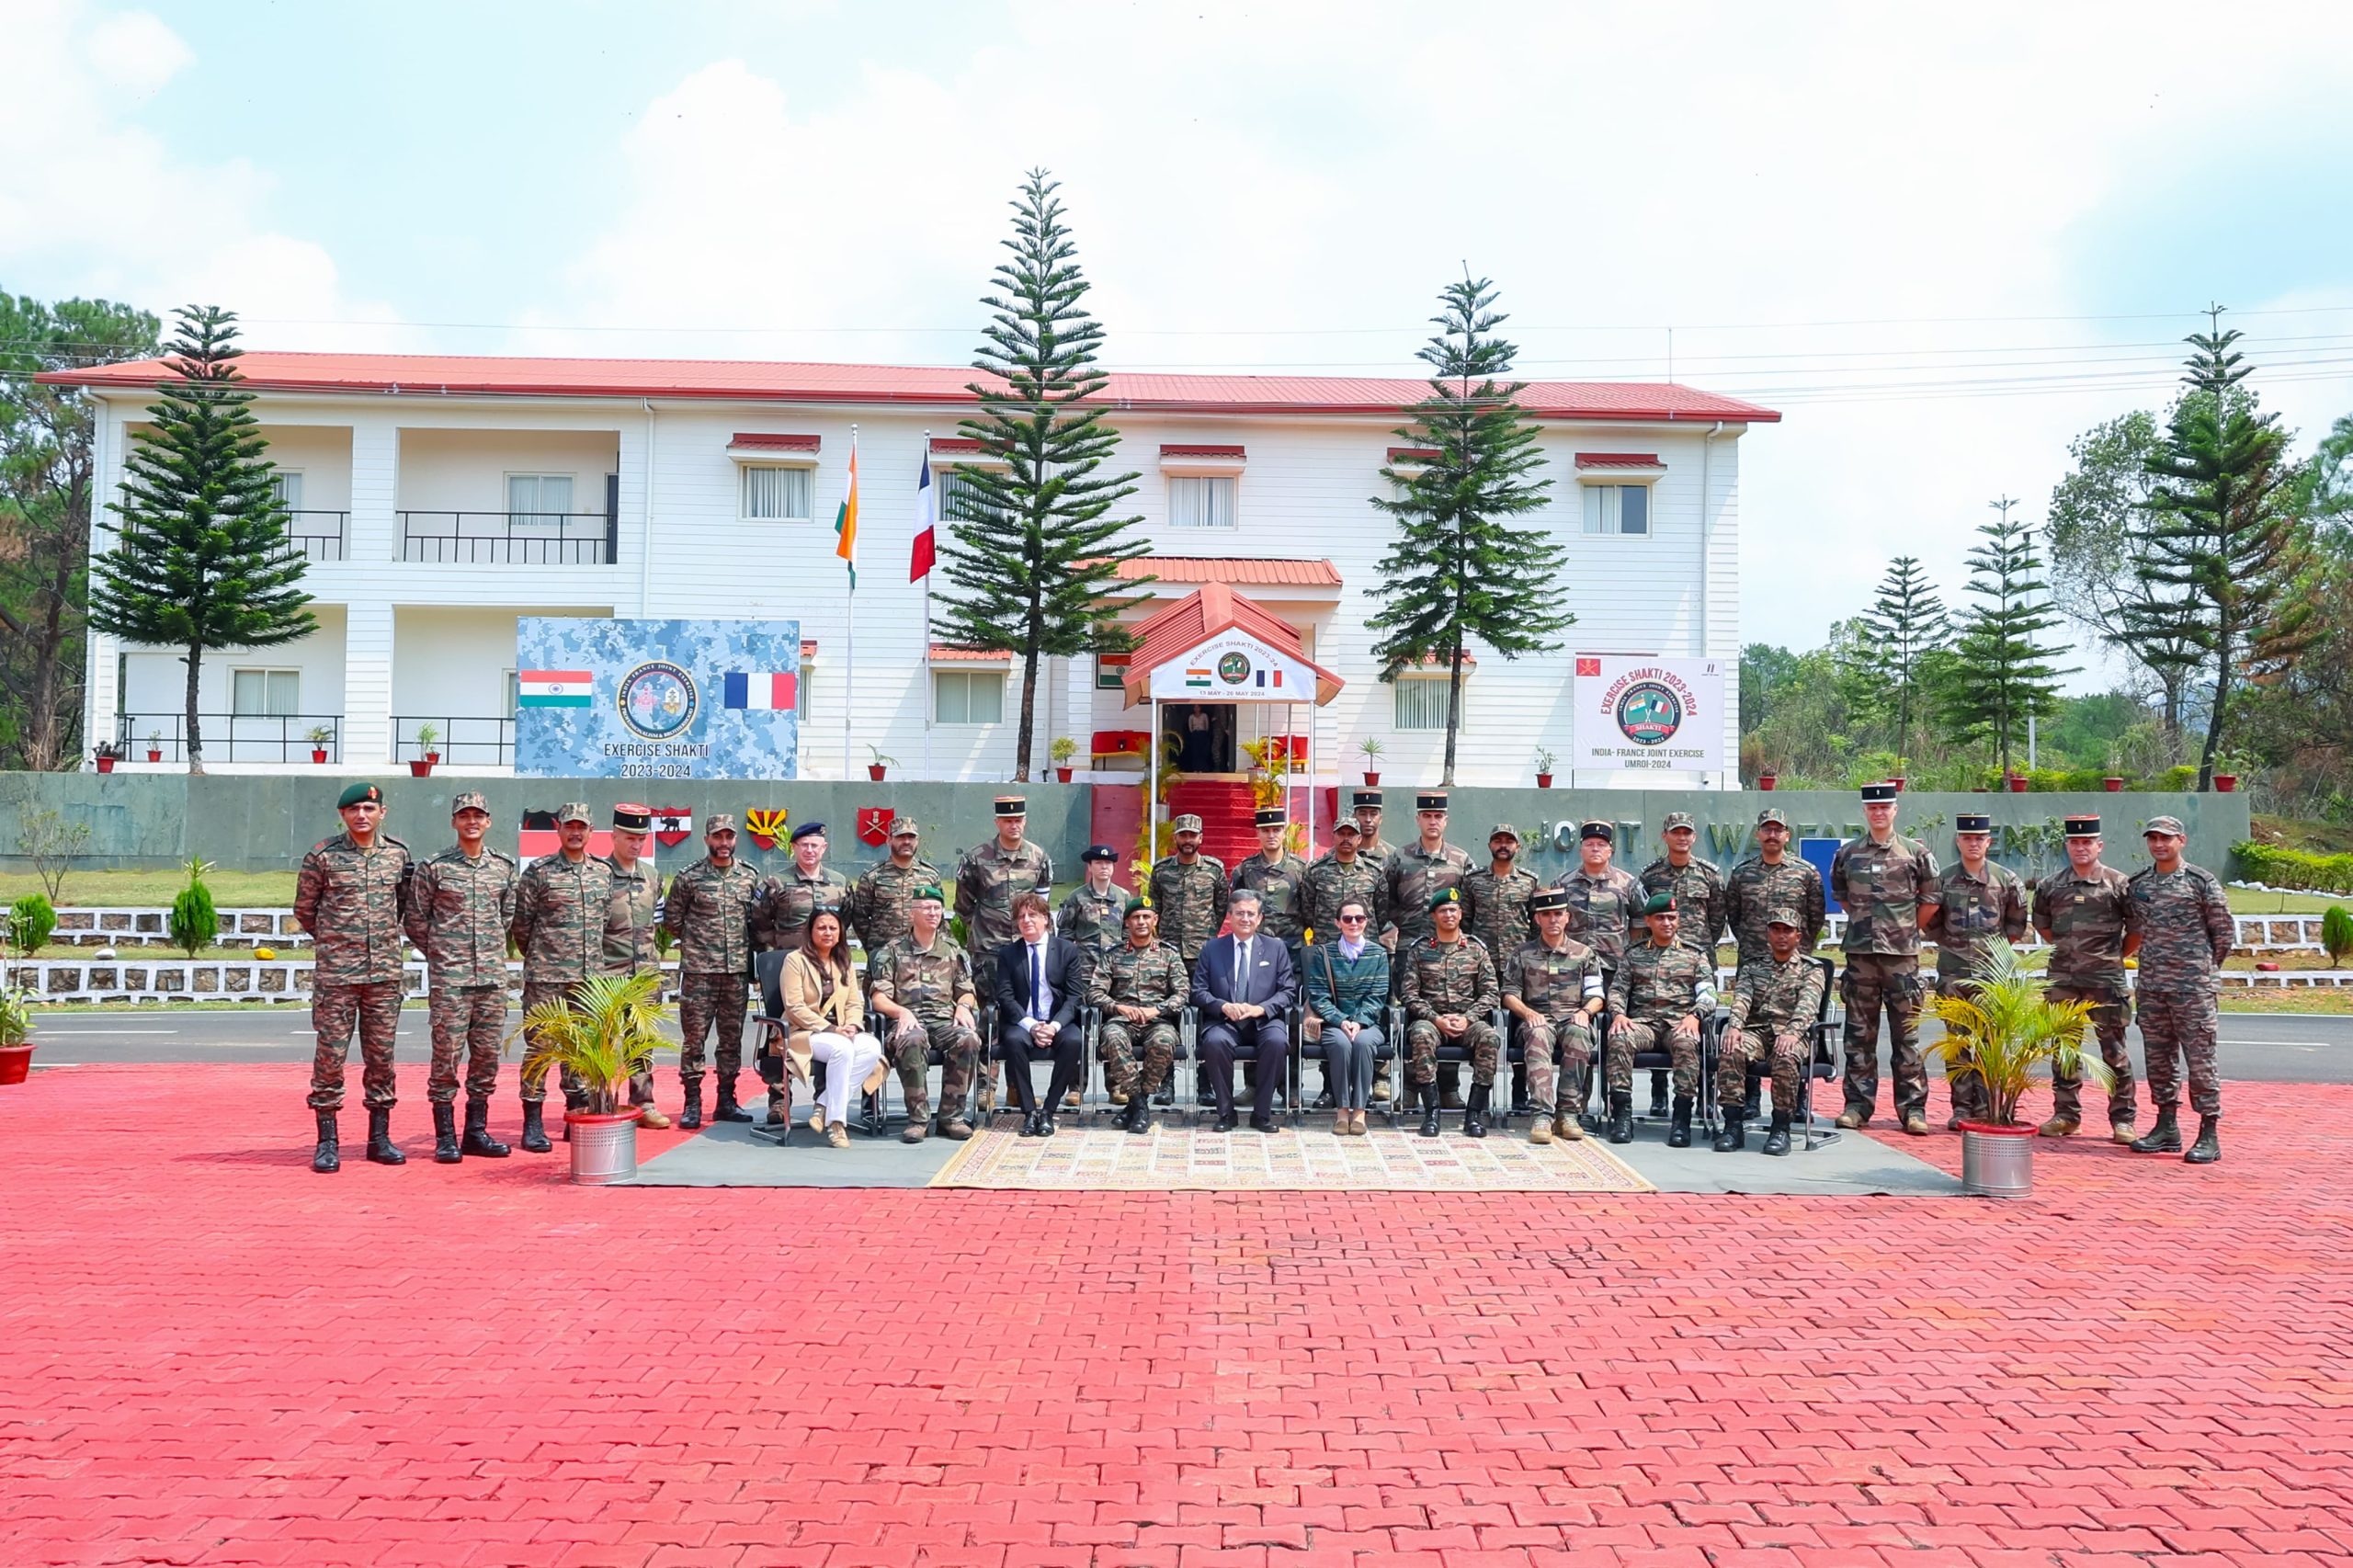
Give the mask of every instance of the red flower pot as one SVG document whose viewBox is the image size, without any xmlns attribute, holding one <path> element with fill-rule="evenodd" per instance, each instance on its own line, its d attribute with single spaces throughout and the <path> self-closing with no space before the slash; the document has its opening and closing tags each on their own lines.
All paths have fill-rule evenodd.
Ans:
<svg viewBox="0 0 2353 1568">
<path fill-rule="evenodd" d="M 0 1085 L 23 1084 L 28 1079 L 29 1063 L 34 1049 L 31 1042 L 14 1046 L 0 1046 Z"/>
<path fill-rule="evenodd" d="M 163 755 L 159 749 L 151 748 L 146 751 L 145 757 L 146 761 L 152 764 L 162 762 Z"/>
<path fill-rule="evenodd" d="M 2028 792 L 2029 781 L 2024 776 L 2012 775 L 2007 781 L 2009 792 L 2019 793 Z"/>
<path fill-rule="evenodd" d="M 1058 767 L 1054 769 L 1058 782 L 1067 784 L 1071 781 L 1074 769 L 1068 767 Z"/>
<path fill-rule="evenodd" d="M 1890 777 L 1889 781 L 1898 792 L 1902 792 L 1905 789 L 1906 781 L 1905 776 L 1896 775 Z"/>
<path fill-rule="evenodd" d="M 2121 777 L 2114 776 L 2108 776 L 2103 778 L 2104 790 L 2108 792 L 2121 792 L 2125 782 Z"/>
<path fill-rule="evenodd" d="M 113 771 L 117 759 L 110 756 L 99 756 L 95 759 L 97 771 L 102 774 L 108 774 Z"/>
<path fill-rule="evenodd" d="M 1376 771 L 1367 770 L 1362 773 L 1363 785 L 1368 788 L 1377 787 L 1380 783 L 1381 774 Z"/>
<path fill-rule="evenodd" d="M 425 753 L 425 758 L 428 763 L 437 764 L 441 760 L 441 754 L 435 750 Z"/>
<path fill-rule="evenodd" d="M 314 748 L 312 752 L 312 757 L 314 764 L 324 764 L 327 761 L 328 754 L 324 748 Z"/>
<path fill-rule="evenodd" d="M 419 778 L 429 777 L 434 764 L 433 760 L 429 757 L 423 759 L 412 760 L 409 765 L 413 777 Z"/>
<path fill-rule="evenodd" d="M 2234 792 L 2238 782 L 2237 775 L 2218 773 L 2212 776 L 2212 783 L 2215 790 L 2220 792 Z"/>
<path fill-rule="evenodd" d="M 884 780 L 886 773 L 887 765 L 870 764 L 869 768 L 870 780 L 879 782 Z"/>
<path fill-rule="evenodd" d="M 1550 773 L 1539 773 L 1535 776 L 1537 787 L 1540 789 L 1551 789 L 1552 781 L 1553 775 Z"/>
<path fill-rule="evenodd" d="M 1760 790 L 1770 791 L 1777 790 L 1778 775 L 1769 771 L 1759 775 L 1756 785 Z"/>
</svg>

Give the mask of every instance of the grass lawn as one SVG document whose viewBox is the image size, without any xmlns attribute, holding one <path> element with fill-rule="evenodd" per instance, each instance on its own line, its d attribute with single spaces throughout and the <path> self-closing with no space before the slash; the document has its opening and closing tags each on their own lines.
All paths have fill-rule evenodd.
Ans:
<svg viewBox="0 0 2353 1568">
<path fill-rule="evenodd" d="M 188 879 L 180 870 L 87 870 L 69 873 L 57 903 L 63 906 L 168 907 Z M 297 875 L 291 871 L 244 872 L 222 869 L 209 873 L 206 880 L 217 907 L 284 907 L 292 904 Z M 0 903 L 11 903 L 29 893 L 46 892 L 39 878 L 28 872 L 0 873 Z"/>
<path fill-rule="evenodd" d="M 2353 1015 L 2353 988 L 2261 988 L 2251 991 L 2233 987 L 2224 991 L 2221 998 L 2221 1011 L 2226 1016 L 2233 1013 L 2327 1015 Z"/>
<path fill-rule="evenodd" d="M 2233 887 L 2225 890 L 2231 908 L 2237 915 L 2319 914 L 2335 904 L 2343 904 L 2353 909 L 2353 898 L 2325 894 L 2294 892 L 2274 893 Z"/>
</svg>

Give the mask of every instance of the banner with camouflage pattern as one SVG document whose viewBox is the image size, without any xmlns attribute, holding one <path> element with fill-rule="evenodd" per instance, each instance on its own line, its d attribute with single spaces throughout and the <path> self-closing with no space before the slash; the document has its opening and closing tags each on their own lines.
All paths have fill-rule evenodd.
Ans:
<svg viewBox="0 0 2353 1568">
<path fill-rule="evenodd" d="M 1721 772 L 1730 769 L 1724 703 L 1725 666 L 1722 661 L 1616 654 L 1578 653 L 1574 658 L 1572 770 Z"/>
<path fill-rule="evenodd" d="M 585 705 L 526 705 L 517 715 L 516 772 L 526 777 L 791 779 L 797 778 L 799 715 L 789 699 L 767 703 L 729 700 L 730 683 L 767 695 L 797 691 L 801 657 L 800 624 L 793 620 L 706 620 L 520 617 L 517 620 L 517 668 L 585 676 Z"/>
</svg>

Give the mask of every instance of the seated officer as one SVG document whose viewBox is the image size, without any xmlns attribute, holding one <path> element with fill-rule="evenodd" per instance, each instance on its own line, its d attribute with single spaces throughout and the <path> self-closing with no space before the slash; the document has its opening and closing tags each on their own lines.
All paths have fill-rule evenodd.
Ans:
<svg viewBox="0 0 2353 1568">
<path fill-rule="evenodd" d="M 1157 913 L 1141 898 L 1130 898 L 1124 912 L 1125 940 L 1097 960 L 1090 972 L 1087 1004 L 1102 1013 L 1101 1038 L 1107 1085 L 1126 1102 L 1116 1122 L 1129 1132 L 1140 1135 L 1151 1133 L 1150 1098 L 1167 1079 L 1178 1040 L 1177 1023 L 1188 997 L 1190 980 L 1177 953 L 1156 939 Z"/>
<path fill-rule="evenodd" d="M 928 1051 L 938 1049 L 944 1057 L 939 1131 L 951 1140 L 970 1139 L 972 1131 L 961 1109 L 981 1046 L 974 1024 L 978 1000 L 970 966 L 962 949 L 940 929 L 945 912 L 945 892 L 937 883 L 918 887 L 908 907 L 909 932 L 887 943 L 868 963 L 870 1000 L 882 1017 L 888 1051 L 901 1075 L 909 1118 L 902 1141 L 921 1142 L 928 1131 Z"/>
<path fill-rule="evenodd" d="M 1425 1111 L 1419 1135 L 1435 1138 L 1440 1130 L 1436 1054 L 1440 1042 L 1469 1048 L 1474 1084 L 1465 1109 L 1463 1130 L 1468 1137 L 1483 1138 L 1500 1048 L 1490 1017 L 1499 1001 L 1499 985 L 1494 961 L 1485 948 L 1462 931 L 1464 902 L 1460 886 L 1447 886 L 1429 896 L 1427 904 L 1434 933 L 1413 942 L 1399 961 L 1399 991 L 1407 1017 L 1408 1074 Z"/>
<path fill-rule="evenodd" d="M 1501 991 L 1504 1006 L 1516 1017 L 1525 1053 L 1529 1096 L 1535 1111 L 1529 1141 L 1541 1144 L 1559 1137 L 1580 1141 L 1584 1135 L 1575 1103 L 1556 1094 L 1556 1059 L 1573 1083 L 1582 1087 L 1591 1051 L 1592 1021 L 1604 1006 L 1605 988 L 1599 955 L 1566 935 L 1571 911 L 1566 892 L 1549 888 L 1533 894 L 1529 902 L 1539 937 L 1517 945 L 1502 962 Z"/>
<path fill-rule="evenodd" d="M 1716 1084 L 1724 1126 L 1712 1146 L 1718 1152 L 1735 1152 L 1745 1147 L 1745 1108 L 1748 1062 L 1769 1060 L 1774 1115 L 1763 1151 L 1769 1155 L 1786 1155 L 1802 1079 L 1812 1068 L 1811 1029 L 1820 1015 L 1825 984 L 1823 968 L 1799 952 L 1804 926 L 1798 910 L 1781 906 L 1768 913 L 1768 954 L 1764 960 L 1742 964 L 1736 980 Z"/>
<path fill-rule="evenodd" d="M 1712 959 L 1678 944 L 1679 922 L 1675 896 L 1665 892 L 1652 895 L 1643 907 L 1650 938 L 1627 951 L 1609 984 L 1608 1006 L 1614 1017 L 1605 1054 L 1610 1112 L 1608 1141 L 1620 1144 L 1631 1142 L 1631 1090 L 1634 1056 L 1664 1046 L 1671 1057 L 1675 1096 L 1667 1145 L 1677 1149 L 1689 1146 L 1691 1116 L 1699 1085 L 1700 1023 L 1717 1006 Z"/>
</svg>

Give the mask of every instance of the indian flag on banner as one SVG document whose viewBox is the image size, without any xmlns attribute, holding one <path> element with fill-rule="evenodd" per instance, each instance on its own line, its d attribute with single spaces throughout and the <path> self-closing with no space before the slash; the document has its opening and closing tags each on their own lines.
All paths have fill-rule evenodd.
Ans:
<svg viewBox="0 0 2353 1568">
<path fill-rule="evenodd" d="M 836 524 L 837 540 L 836 555 L 848 564 L 849 586 L 854 592 L 857 557 L 856 547 L 858 516 L 858 458 L 854 438 L 849 459 L 847 490 L 837 512 Z"/>
<path fill-rule="evenodd" d="M 1209 687 L 1211 684 L 1211 671 L 1205 668 L 1188 668 L 1185 671 L 1186 684 L 1188 687 Z"/>
<path fill-rule="evenodd" d="M 593 703 L 593 679 L 591 672 L 584 670 L 526 670 L 517 673 L 518 704 L 524 708 L 588 708 Z"/>
</svg>

